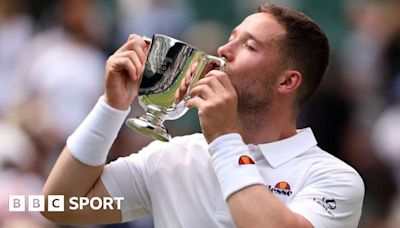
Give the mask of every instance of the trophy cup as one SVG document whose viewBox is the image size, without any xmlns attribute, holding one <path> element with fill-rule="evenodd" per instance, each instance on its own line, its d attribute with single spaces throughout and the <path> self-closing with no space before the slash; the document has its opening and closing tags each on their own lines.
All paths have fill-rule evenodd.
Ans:
<svg viewBox="0 0 400 228">
<path fill-rule="evenodd" d="M 186 43 L 164 35 L 155 34 L 151 40 L 147 38 L 147 42 L 151 42 L 149 51 L 139 87 L 139 103 L 146 113 L 137 118 L 129 118 L 125 123 L 132 129 L 156 139 L 163 141 L 169 141 L 171 137 L 163 123 L 166 120 L 172 120 L 177 119 L 184 115 L 187 111 L 186 102 L 190 98 L 188 94 L 190 90 L 198 80 L 202 78 L 209 71 L 218 66 L 220 70 L 224 70 L 225 66 L 225 61 L 221 58 L 209 55 Z M 183 79 L 189 85 L 186 94 L 185 98 L 179 101 L 175 101 L 175 96 L 181 85 Z"/>
</svg>

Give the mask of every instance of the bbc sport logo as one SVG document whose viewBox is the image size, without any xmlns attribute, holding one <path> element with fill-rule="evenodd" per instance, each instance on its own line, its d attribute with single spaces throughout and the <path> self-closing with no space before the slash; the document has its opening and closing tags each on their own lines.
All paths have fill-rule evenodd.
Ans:
<svg viewBox="0 0 400 228">
<path fill-rule="evenodd" d="M 70 197 L 67 202 L 68 202 L 67 208 L 70 210 L 82 210 L 86 207 L 89 207 L 94 210 L 101 210 L 114 209 L 114 201 L 116 206 L 115 208 L 121 210 L 121 204 L 125 197 L 90 197 L 92 198 L 84 197 Z M 46 203 L 44 195 L 28 195 L 27 197 L 24 195 L 9 195 L 9 212 L 23 212 L 27 210 L 30 211 L 37 211 L 41 212 L 45 210 Z M 65 199 L 64 195 L 49 195 L 47 198 L 47 211 L 52 212 L 63 212 L 65 208 Z"/>
</svg>

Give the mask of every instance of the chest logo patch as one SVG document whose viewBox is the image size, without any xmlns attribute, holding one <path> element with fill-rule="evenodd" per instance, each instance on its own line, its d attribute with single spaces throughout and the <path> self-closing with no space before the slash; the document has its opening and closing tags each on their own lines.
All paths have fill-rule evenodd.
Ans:
<svg viewBox="0 0 400 228">
<path fill-rule="evenodd" d="M 269 190 L 273 193 L 286 196 L 290 196 L 293 192 L 291 190 L 290 186 L 287 182 L 283 181 L 279 181 L 273 188 L 270 184 L 268 187 Z"/>
<path fill-rule="evenodd" d="M 239 165 L 244 165 L 255 164 L 255 163 L 250 157 L 246 155 L 242 155 L 241 157 L 240 155 L 239 162 L 238 160 Z"/>
</svg>

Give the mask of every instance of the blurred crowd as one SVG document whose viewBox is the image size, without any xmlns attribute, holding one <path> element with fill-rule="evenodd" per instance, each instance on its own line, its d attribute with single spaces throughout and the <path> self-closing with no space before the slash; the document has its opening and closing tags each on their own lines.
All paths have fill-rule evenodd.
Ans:
<svg viewBox="0 0 400 228">
<path fill-rule="evenodd" d="M 67 138 L 89 112 L 103 91 L 104 64 L 107 57 L 121 45 L 132 32 L 150 37 L 155 33 L 165 34 L 187 42 L 210 54 L 216 55 L 217 47 L 227 40 L 232 29 L 247 15 L 255 11 L 257 5 L 266 2 L 261 0 L 115 0 L 0 0 L 0 228 L 40 227 L 51 228 L 59 227 L 33 212 L 8 212 L 8 195 L 40 195 L 42 186 Z M 400 13 L 400 0 L 340 0 L 328 1 L 308 0 L 276 1 L 271 2 L 286 4 L 302 11 L 319 23 L 327 33 L 331 43 L 332 51 L 330 67 L 319 91 L 302 111 L 297 127 L 312 126 L 320 147 L 352 165 L 364 179 L 366 190 L 363 212 L 359 227 L 364 228 L 375 227 L 392 228 L 400 226 L 400 104 Z M 135 152 L 152 140 L 123 126 L 109 154 L 109 161 Z M 181 119 L 166 124 L 173 135 L 181 135 L 200 131 L 196 112 L 192 110 Z M 92 227 L 152 227 L 151 217 L 139 221 L 122 224 Z M 138 116 L 143 112 L 136 102 L 129 116 Z"/>
</svg>

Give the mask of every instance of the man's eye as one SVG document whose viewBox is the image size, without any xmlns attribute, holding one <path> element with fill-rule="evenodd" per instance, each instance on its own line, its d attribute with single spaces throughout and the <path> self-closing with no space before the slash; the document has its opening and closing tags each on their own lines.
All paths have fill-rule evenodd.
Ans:
<svg viewBox="0 0 400 228">
<path fill-rule="evenodd" d="M 255 51 L 255 48 L 252 46 L 246 43 L 242 44 L 247 48 L 252 51 Z"/>
</svg>

